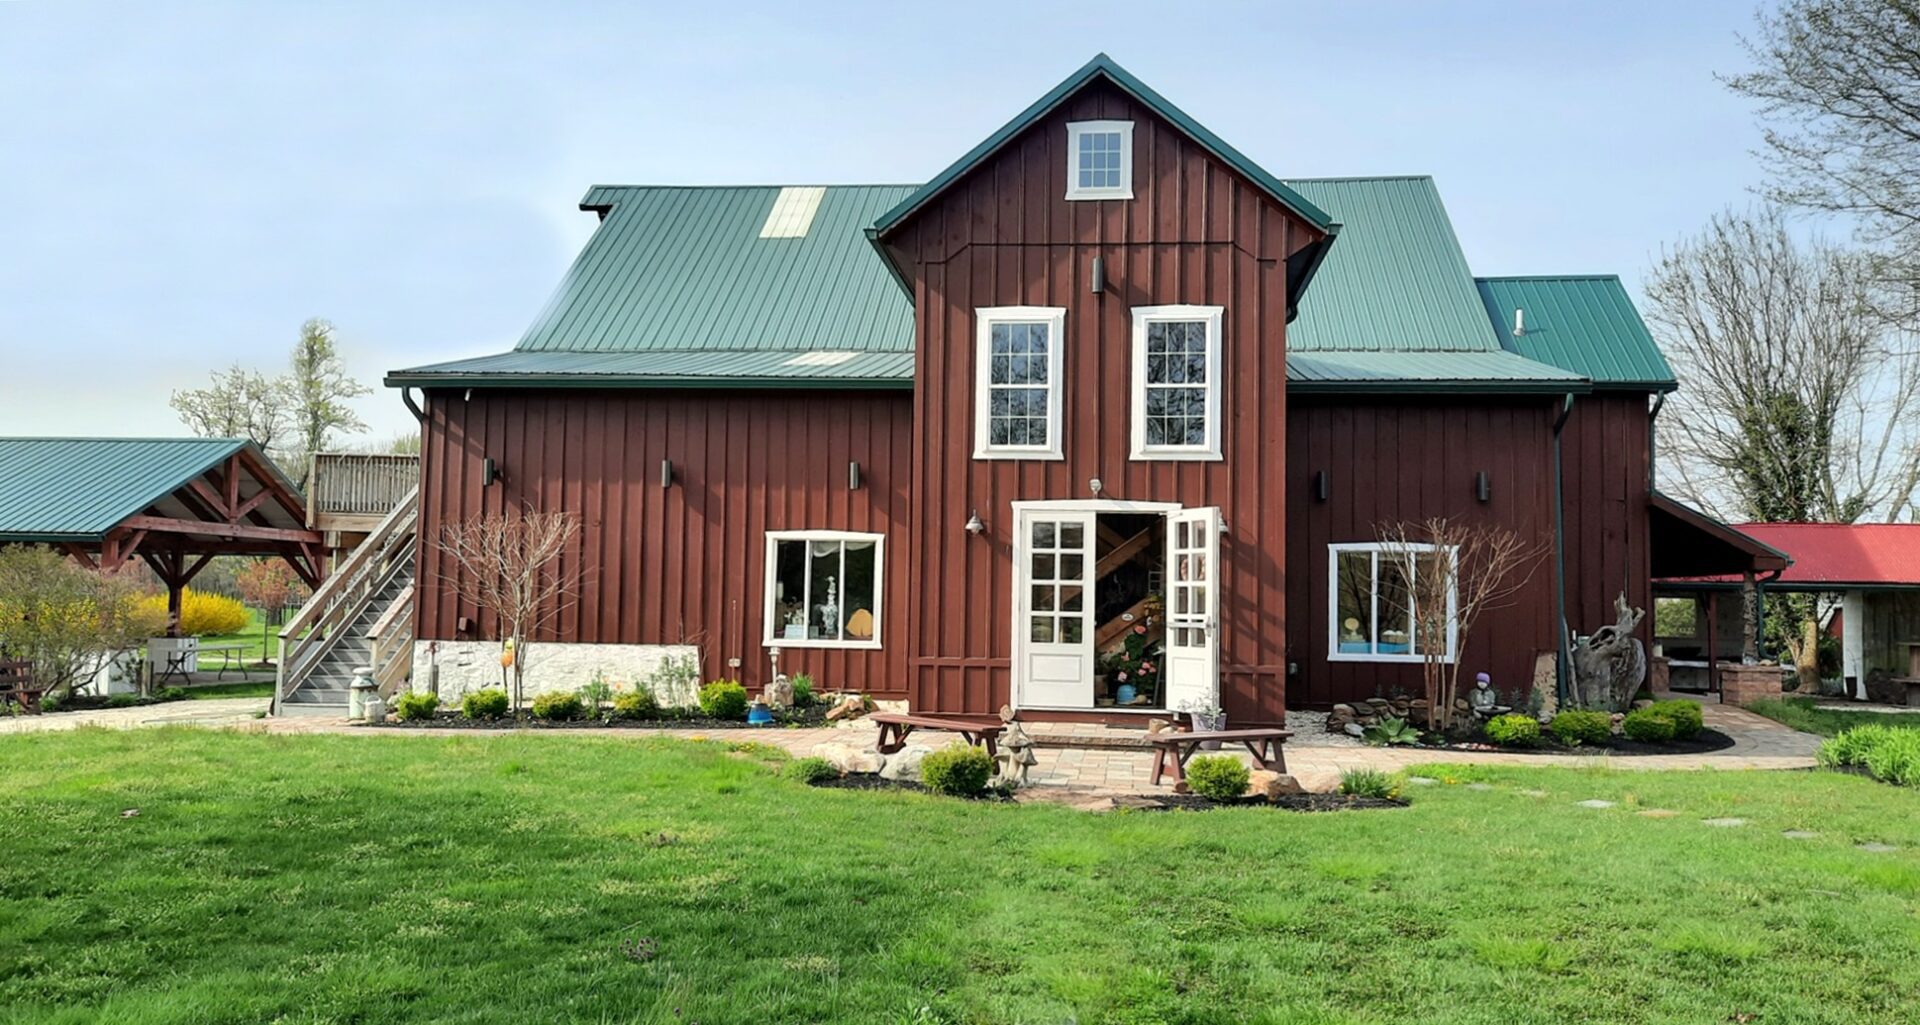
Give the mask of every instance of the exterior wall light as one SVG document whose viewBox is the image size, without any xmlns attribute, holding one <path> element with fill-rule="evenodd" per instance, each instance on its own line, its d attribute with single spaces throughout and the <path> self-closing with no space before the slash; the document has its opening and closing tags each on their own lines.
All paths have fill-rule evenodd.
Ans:
<svg viewBox="0 0 1920 1025">
<path fill-rule="evenodd" d="M 970 534 L 977 536 L 983 534 L 987 529 L 985 523 L 977 516 L 977 510 L 973 510 L 970 514 L 969 518 L 965 525 L 964 529 Z"/>
</svg>

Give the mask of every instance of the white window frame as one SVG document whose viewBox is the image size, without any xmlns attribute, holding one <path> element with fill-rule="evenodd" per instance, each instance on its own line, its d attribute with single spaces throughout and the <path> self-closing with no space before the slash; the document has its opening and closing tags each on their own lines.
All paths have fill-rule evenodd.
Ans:
<svg viewBox="0 0 1920 1025">
<path fill-rule="evenodd" d="M 884 601 L 885 539 L 884 534 L 833 530 L 783 530 L 766 532 L 763 578 L 763 643 L 770 648 L 879 649 L 882 645 L 884 622 L 882 606 Z M 802 542 L 810 545 L 817 541 L 874 542 L 874 592 L 871 612 L 874 620 L 873 636 L 870 640 L 785 638 L 780 635 L 782 624 L 778 623 L 775 577 L 778 567 L 778 545 L 782 542 Z M 805 587 L 810 591 L 812 576 L 810 565 L 804 574 Z M 811 607 L 810 594 L 802 594 L 802 607 Z M 844 600 L 845 569 L 836 578 L 843 582 L 840 597 Z M 809 546 L 807 559 L 813 558 Z M 844 568 L 844 546 L 841 557 Z"/>
<path fill-rule="evenodd" d="M 1097 200 L 1124 200 L 1133 198 L 1133 122 L 1118 120 L 1097 120 L 1067 123 L 1067 184 L 1065 199 L 1072 201 Z M 1114 133 L 1120 134 L 1120 182 L 1118 186 L 1083 188 L 1079 186 L 1079 163 L 1080 139 L 1083 134 Z"/>
<path fill-rule="evenodd" d="M 1379 569 L 1382 553 L 1411 551 L 1417 554 L 1437 554 L 1444 551 L 1449 559 L 1458 560 L 1458 547 L 1423 545 L 1390 545 L 1374 542 L 1328 544 L 1328 640 L 1327 657 L 1329 661 L 1398 663 L 1421 663 L 1426 657 L 1419 653 L 1341 652 L 1339 642 L 1340 611 L 1339 606 L 1339 565 L 1342 554 L 1370 553 L 1372 578 L 1370 592 L 1371 644 L 1378 648 L 1380 633 Z M 1447 651 L 1441 661 L 1451 664 L 1459 657 L 1457 579 L 1448 599 Z M 1414 631 L 1410 613 L 1408 629 L 1411 646 Z"/>
<path fill-rule="evenodd" d="M 1131 426 L 1132 459 L 1137 460 L 1222 460 L 1223 412 L 1221 403 L 1223 306 L 1165 305 L 1134 308 L 1131 401 Z M 1148 445 L 1146 440 L 1147 350 L 1148 325 L 1157 322 L 1186 322 L 1203 321 L 1206 326 L 1206 439 L 1201 445 Z"/>
<path fill-rule="evenodd" d="M 974 459 L 1013 459 L 1056 460 L 1064 458 L 1062 408 L 1066 309 L 1062 307 L 1011 306 L 976 308 L 976 333 Z M 991 328 L 997 324 L 1042 322 L 1048 325 L 1047 416 L 1047 443 L 1040 445 L 995 445 L 990 442 L 991 378 Z"/>
</svg>

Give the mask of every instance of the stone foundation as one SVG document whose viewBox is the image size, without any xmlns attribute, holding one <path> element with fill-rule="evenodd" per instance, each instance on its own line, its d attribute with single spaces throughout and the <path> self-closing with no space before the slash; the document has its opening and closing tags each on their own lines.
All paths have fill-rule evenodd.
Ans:
<svg viewBox="0 0 1920 1025">
<path fill-rule="evenodd" d="M 597 671 L 615 685 L 649 681 L 656 667 L 667 657 L 699 657 L 698 647 L 686 645 L 597 644 L 547 642 L 530 644 L 524 668 L 524 697 L 528 700 L 545 691 L 574 690 L 591 681 Z M 457 702 L 466 692 L 502 685 L 501 646 L 497 641 L 443 641 L 416 641 L 413 653 L 413 686 L 423 691 L 428 685 L 430 666 L 437 661 L 439 669 L 438 691 L 445 703 Z M 698 679 L 679 694 L 655 693 L 660 705 L 697 705 Z M 511 669 L 504 676 L 510 681 Z"/>
<path fill-rule="evenodd" d="M 1721 664 L 1720 677 L 1723 703 L 1742 706 L 1763 698 L 1780 698 L 1783 693 L 1783 669 L 1776 665 Z"/>
</svg>

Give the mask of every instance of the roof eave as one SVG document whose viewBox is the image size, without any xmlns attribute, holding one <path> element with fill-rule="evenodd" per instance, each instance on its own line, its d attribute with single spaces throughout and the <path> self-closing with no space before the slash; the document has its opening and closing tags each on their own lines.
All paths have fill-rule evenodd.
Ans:
<svg viewBox="0 0 1920 1025">
<path fill-rule="evenodd" d="M 393 372 L 384 377 L 383 385 L 393 388 L 469 388 L 638 389 L 642 388 L 715 390 L 719 389 L 796 390 L 834 389 L 841 390 L 884 390 L 911 389 L 913 382 L 908 378 L 891 378 L 664 376 L 617 374 L 517 373 L 421 373 Z"/>
<path fill-rule="evenodd" d="M 1297 380 L 1288 382 L 1288 394 L 1461 394 L 1550 395 L 1587 394 L 1593 390 L 1592 383 L 1584 381 L 1527 380 L 1523 381 L 1404 380 L 1332 381 Z"/>
</svg>

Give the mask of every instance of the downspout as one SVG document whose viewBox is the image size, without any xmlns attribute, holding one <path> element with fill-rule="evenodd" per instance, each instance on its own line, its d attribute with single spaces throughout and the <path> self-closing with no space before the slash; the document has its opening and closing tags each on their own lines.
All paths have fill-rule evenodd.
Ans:
<svg viewBox="0 0 1920 1025">
<path fill-rule="evenodd" d="M 1657 420 L 1668 398 L 1669 392 L 1656 393 L 1655 401 L 1649 413 L 1648 461 L 1647 480 L 1649 490 L 1657 487 Z"/>
<path fill-rule="evenodd" d="M 1574 393 L 1564 395 L 1562 408 L 1553 426 L 1554 536 L 1554 567 L 1557 634 L 1556 669 L 1556 700 L 1564 705 L 1570 695 L 1570 636 L 1568 631 L 1565 571 L 1564 496 L 1562 441 L 1563 430 L 1570 416 L 1575 400 Z"/>
<path fill-rule="evenodd" d="M 411 387 L 402 387 L 398 390 L 404 403 L 418 421 L 422 422 L 426 421 L 426 415 L 421 407 L 416 403 L 411 394 Z"/>
</svg>

